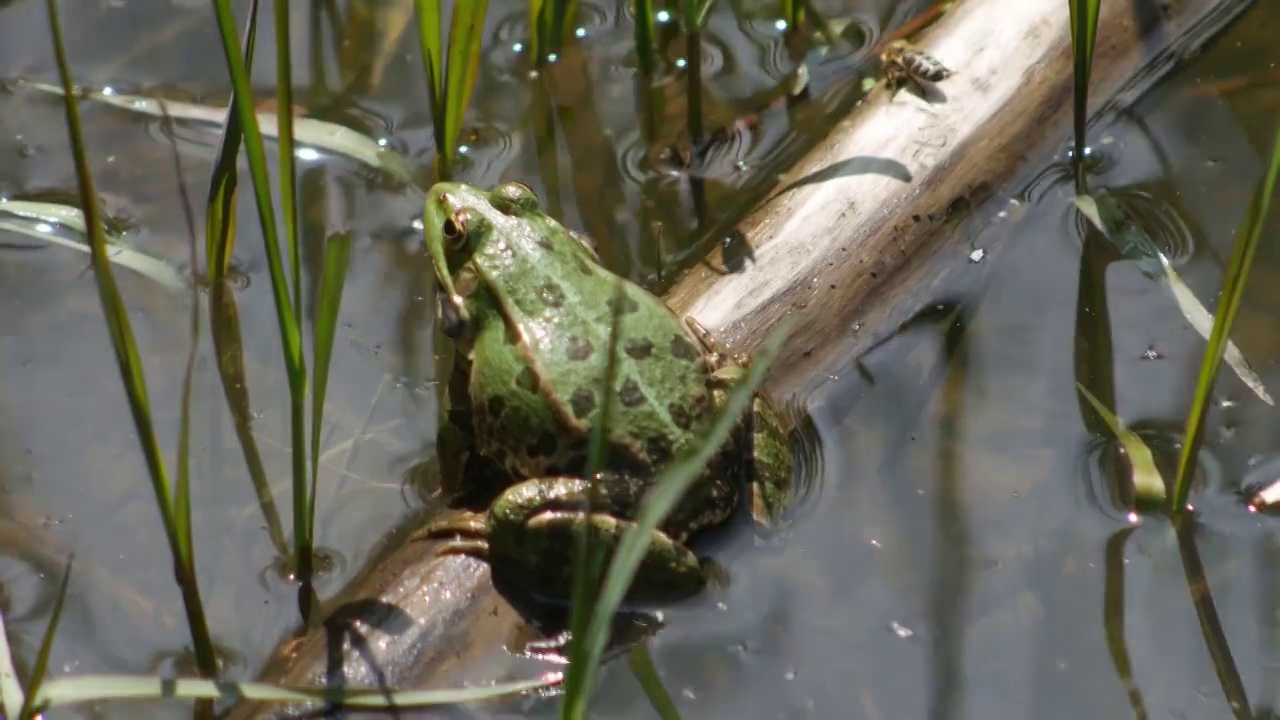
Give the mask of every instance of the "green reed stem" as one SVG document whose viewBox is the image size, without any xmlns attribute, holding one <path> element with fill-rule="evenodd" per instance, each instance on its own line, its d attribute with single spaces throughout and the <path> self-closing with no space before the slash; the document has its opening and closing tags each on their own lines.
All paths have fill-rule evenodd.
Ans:
<svg viewBox="0 0 1280 720">
<path fill-rule="evenodd" d="M 278 325 L 289 386 L 290 402 L 294 527 L 294 560 L 299 577 L 305 581 L 312 575 L 312 530 L 310 526 L 305 422 L 306 368 L 302 350 L 300 327 L 292 303 L 282 260 L 263 140 L 254 108 L 247 67 L 239 52 L 230 0 L 215 0 L 215 13 L 235 97 L 234 108 L 243 131 L 244 145 L 251 176 L 259 221 L 264 240 Z M 251 5 L 251 13 L 256 17 L 258 2 Z M 281 108 L 282 114 L 290 112 L 291 108 Z M 288 78 L 281 78 L 280 83 L 289 83 Z"/>
<path fill-rule="evenodd" d="M 177 512 L 158 439 L 154 431 L 146 384 L 126 308 L 111 270 L 95 185 L 88 165 L 77 99 L 66 58 L 56 0 L 46 0 L 54 51 L 66 102 L 65 111 L 69 137 L 74 159 L 83 213 L 91 247 L 92 266 L 118 366 L 174 562 L 175 577 L 182 594 L 199 669 L 206 677 L 213 677 L 217 670 L 212 642 L 198 588 L 189 516 Z"/>
<path fill-rule="evenodd" d="M 1073 167 L 1075 174 L 1076 193 L 1081 195 L 1087 193 L 1087 177 L 1085 160 L 1087 120 L 1088 116 L 1088 92 L 1099 14 L 1100 0 L 1069 0 L 1074 78 L 1073 114 L 1074 136 L 1074 158 Z"/>
</svg>

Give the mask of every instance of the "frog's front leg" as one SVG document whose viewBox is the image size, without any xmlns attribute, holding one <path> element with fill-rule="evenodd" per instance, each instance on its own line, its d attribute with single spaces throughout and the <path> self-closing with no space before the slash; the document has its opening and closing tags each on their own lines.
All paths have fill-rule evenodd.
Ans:
<svg viewBox="0 0 1280 720">
<path fill-rule="evenodd" d="M 492 503 L 486 515 L 430 525 L 421 535 L 429 537 L 456 537 L 441 552 L 477 555 L 491 561 L 496 571 L 507 571 L 518 584 L 537 594 L 567 599 L 572 592 L 574 559 L 578 534 L 590 528 L 593 541 L 615 550 L 625 532 L 634 525 L 633 517 L 646 483 L 615 474 L 602 474 L 597 481 L 591 515 L 586 514 L 591 484 L 580 478 L 563 476 L 530 479 L 508 488 Z M 702 588 L 707 580 L 702 564 L 688 547 L 660 530 L 652 531 L 651 542 L 626 598 L 633 602 L 668 602 L 691 596 Z"/>
</svg>

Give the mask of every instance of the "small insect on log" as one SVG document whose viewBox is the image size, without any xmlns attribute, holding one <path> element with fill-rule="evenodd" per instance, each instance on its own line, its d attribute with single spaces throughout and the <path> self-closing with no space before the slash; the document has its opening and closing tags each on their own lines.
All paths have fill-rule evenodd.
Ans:
<svg viewBox="0 0 1280 720">
<path fill-rule="evenodd" d="M 890 43 L 879 55 L 883 65 L 884 80 L 891 93 L 891 98 L 905 85 L 910 84 L 923 94 L 922 82 L 936 83 L 946 79 L 952 75 L 952 71 L 935 58 L 913 46 L 905 40 L 898 40 Z"/>
</svg>

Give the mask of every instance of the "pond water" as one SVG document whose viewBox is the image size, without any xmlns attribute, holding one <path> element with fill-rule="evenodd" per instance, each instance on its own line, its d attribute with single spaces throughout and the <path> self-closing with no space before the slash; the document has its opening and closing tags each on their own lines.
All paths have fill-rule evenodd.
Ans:
<svg viewBox="0 0 1280 720">
<path fill-rule="evenodd" d="M 1204 346 L 1160 284 L 1129 260 L 1107 264 L 1104 296 L 1079 311 L 1081 234 L 1068 183 L 1045 171 L 1061 158 L 1037 157 L 978 213 L 967 240 L 990 251 L 981 286 L 957 296 L 957 322 L 922 323 L 893 337 L 862 360 L 867 370 L 816 379 L 796 402 L 810 410 L 823 451 L 823 475 L 781 547 L 733 554 L 727 592 L 673 609 L 652 650 L 679 708 L 690 717 L 1230 717 L 1172 532 L 1158 517 L 1134 524 L 1114 499 L 1118 482 L 1102 436 L 1086 429 L 1073 380 L 1111 378 L 1119 415 L 1172 455 Z M 556 217 L 598 239 L 607 265 L 659 290 L 697 259 L 716 229 L 734 222 L 857 96 L 871 46 L 927 8 L 928 2 L 815 3 L 842 32 L 845 45 L 803 49 L 810 95 L 791 102 L 785 92 L 797 64 L 770 2 L 717 2 L 708 22 L 701 61 L 708 128 L 750 120 L 686 169 L 659 154 L 687 136 L 681 38 L 671 33 L 664 55 L 670 72 L 648 92 L 637 93 L 628 3 L 582 2 L 581 38 L 534 79 L 525 66 L 525 3 L 494 0 L 458 178 L 481 186 L 516 179 L 533 186 Z M 77 567 L 51 665 L 54 673 L 169 671 L 189 641 L 167 548 L 84 254 L 7 233 L 0 237 L 0 412 L 0 589 L 16 654 L 31 663 L 65 553 L 75 551 Z M 343 158 L 323 154 L 299 167 L 308 246 L 340 227 L 355 235 L 326 409 L 316 532 L 335 564 L 319 590 L 330 593 L 355 574 L 386 532 L 442 498 L 406 484 L 433 464 L 437 412 L 431 350 L 432 294 L 412 230 L 423 194 Z M 1278 8 L 1261 2 L 1165 83 L 1094 125 L 1090 143 L 1104 160 L 1093 183 L 1138 198 L 1171 234 L 1179 271 L 1209 308 L 1280 114 Z M 1276 473 L 1274 411 L 1224 372 L 1212 412 L 1195 505 L 1202 511 L 1197 546 L 1240 677 L 1258 718 L 1280 702 L 1280 596 L 1268 564 L 1280 557 L 1273 519 L 1245 512 L 1235 491 Z M 275 573 L 278 541 L 256 500 L 205 329 L 194 376 L 195 541 L 211 628 L 247 676 L 298 621 L 292 588 Z M 386 140 L 425 179 L 434 149 L 415 33 L 393 34 L 403 3 L 371 3 L 388 45 L 362 44 L 364 27 L 298 2 L 293 18 L 296 100 L 311 113 Z M 100 3 L 64 18 L 77 82 L 127 93 L 154 90 L 218 106 L 228 91 L 214 25 L 205 3 Z M 88 102 L 82 106 L 98 188 L 131 225 L 130 244 L 185 269 L 188 251 L 168 137 L 152 118 Z M 288 400 L 267 270 L 251 198 L 243 191 L 235 266 L 246 280 L 237 294 L 253 434 L 287 536 L 289 525 Z M 59 99 L 16 83 L 0 100 L 0 194 L 14 199 L 75 189 Z M 153 410 L 171 463 L 175 452 L 183 367 L 189 344 L 189 299 L 133 272 L 116 270 L 147 372 Z M 56 82 L 42 2 L 22 1 L 0 8 L 0 77 Z M 1271 388 L 1280 380 L 1269 275 L 1280 271 L 1280 255 L 1264 241 L 1233 338 Z M 216 128 L 185 122 L 178 133 L 187 185 L 199 213 L 217 143 Z M 653 712 L 623 663 L 609 666 L 596 705 L 601 716 L 650 717 Z M 1083 366 L 1072 339 L 1098 330 L 1097 316 L 1110 318 L 1110 356 Z M 265 97 L 274 85 L 270 22 L 262 24 L 254 82 Z M 132 716 L 135 707 L 95 707 L 104 716 Z M 303 251 L 311 289 L 319 254 Z"/>
</svg>

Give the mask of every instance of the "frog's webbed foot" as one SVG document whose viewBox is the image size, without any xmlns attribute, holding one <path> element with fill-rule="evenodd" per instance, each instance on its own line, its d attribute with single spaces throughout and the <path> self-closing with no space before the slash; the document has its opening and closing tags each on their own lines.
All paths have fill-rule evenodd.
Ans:
<svg viewBox="0 0 1280 720">
<path fill-rule="evenodd" d="M 480 513 L 468 512 L 450 519 L 433 523 L 410 536 L 410 541 L 432 539 L 453 538 L 437 551 L 436 555 L 467 555 L 482 559 L 488 559 L 490 548 L 488 537 L 489 531 L 486 515 Z"/>
</svg>

